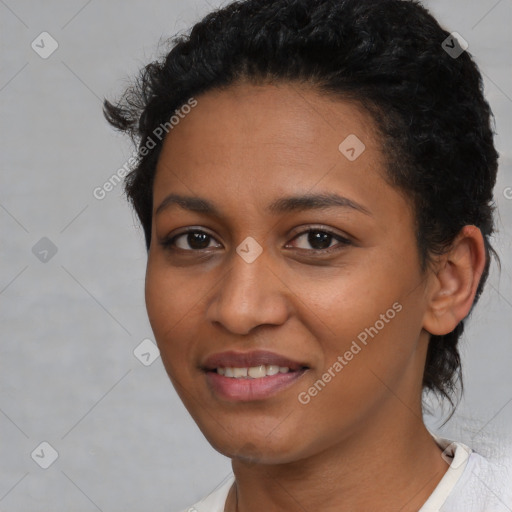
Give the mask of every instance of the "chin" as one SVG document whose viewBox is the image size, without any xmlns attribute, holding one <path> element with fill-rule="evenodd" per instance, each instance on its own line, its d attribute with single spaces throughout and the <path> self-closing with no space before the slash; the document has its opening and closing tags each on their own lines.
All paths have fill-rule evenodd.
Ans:
<svg viewBox="0 0 512 512">
<path fill-rule="evenodd" d="M 202 431 L 208 441 L 214 449 L 223 455 L 229 458 L 239 460 L 247 463 L 260 464 L 284 464 L 300 459 L 302 454 L 298 448 L 305 445 L 289 432 L 281 431 L 278 436 L 275 435 L 269 436 L 269 430 L 238 432 L 237 434 L 232 434 L 216 427 L 215 432 Z"/>
</svg>

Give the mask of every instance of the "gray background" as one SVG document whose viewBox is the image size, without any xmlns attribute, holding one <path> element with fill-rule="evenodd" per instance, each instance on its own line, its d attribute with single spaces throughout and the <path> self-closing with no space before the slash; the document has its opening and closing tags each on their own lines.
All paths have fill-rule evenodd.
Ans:
<svg viewBox="0 0 512 512">
<path fill-rule="evenodd" d="M 123 198 L 120 184 L 101 201 L 92 195 L 131 155 L 130 143 L 109 128 L 101 115 L 101 99 L 116 97 L 140 67 L 158 54 L 158 41 L 185 29 L 220 2 L 160 0 L 134 2 L 86 0 L 56 1 L 0 0 L 1 40 L 0 94 L 1 154 L 0 218 L 2 237 L 0 289 L 2 337 L 0 360 L 0 511 L 174 511 L 191 504 L 210 491 L 230 470 L 229 461 L 210 447 L 184 409 L 169 382 L 159 358 L 147 367 L 133 355 L 134 348 L 152 335 L 144 307 L 143 286 L 146 255 L 141 231 Z M 512 112 L 511 34 L 512 0 L 436 0 L 425 3 L 446 27 L 463 35 L 485 76 L 486 94 L 495 114 L 501 165 L 496 194 L 499 233 L 494 242 L 504 265 L 500 276 L 494 264 L 490 281 L 469 325 L 463 344 L 466 396 L 454 418 L 440 433 L 460 439 L 489 453 L 501 450 L 496 441 L 512 425 L 511 254 L 512 198 L 511 160 Z M 60 44 L 56 52 L 43 60 L 30 45 L 45 30 Z M 51 455 L 48 448 L 37 448 L 45 440 L 60 454 L 48 470 L 40 467 Z M 46 240 L 34 246 L 45 236 L 58 248 L 54 256 Z M 428 419 L 432 429 L 441 422 Z"/>
</svg>

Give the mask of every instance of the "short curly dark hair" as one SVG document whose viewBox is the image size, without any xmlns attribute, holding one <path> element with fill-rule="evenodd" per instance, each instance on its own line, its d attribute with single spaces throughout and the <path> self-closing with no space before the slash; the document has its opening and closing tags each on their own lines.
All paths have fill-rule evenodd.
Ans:
<svg viewBox="0 0 512 512">
<path fill-rule="evenodd" d="M 499 156 L 493 144 L 492 113 L 483 95 L 482 77 L 467 50 L 458 55 L 445 51 L 457 43 L 417 0 L 249 0 L 234 2 L 209 14 L 193 26 L 189 34 L 170 39 L 172 48 L 165 57 L 146 66 L 116 104 L 104 101 L 104 113 L 109 123 L 130 135 L 139 148 L 137 162 L 126 179 L 125 190 L 142 224 L 148 250 L 151 238 L 153 179 L 162 144 L 159 139 L 151 152 L 143 149 L 156 128 L 167 122 L 172 114 L 192 97 L 243 81 L 254 83 L 308 83 L 324 94 L 356 102 L 368 111 L 379 129 L 389 182 L 413 201 L 416 220 L 416 235 L 423 271 L 433 255 L 443 254 L 466 224 L 479 227 L 485 240 L 486 264 L 474 302 L 478 300 L 488 274 L 491 253 L 496 256 L 489 239 L 493 232 L 494 190 Z M 453 394 L 463 388 L 458 343 L 465 324 L 462 320 L 451 333 L 441 336 L 431 334 L 422 387 L 448 399 L 453 407 Z"/>
</svg>

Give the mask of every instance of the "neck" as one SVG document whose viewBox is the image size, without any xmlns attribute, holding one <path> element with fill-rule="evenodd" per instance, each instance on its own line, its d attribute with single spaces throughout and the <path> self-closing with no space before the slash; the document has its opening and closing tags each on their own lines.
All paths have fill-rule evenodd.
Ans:
<svg viewBox="0 0 512 512">
<path fill-rule="evenodd" d="M 448 465 L 441 457 L 442 452 L 424 425 L 421 415 L 421 408 L 416 412 L 400 404 L 393 416 L 386 412 L 385 418 L 374 417 L 340 443 L 310 457 L 284 464 L 256 464 L 234 459 L 232 463 L 236 484 L 230 491 L 226 505 L 226 512 L 248 512 L 294 510 L 322 510 L 326 512 L 342 512 L 367 510 L 417 512 L 428 498 L 448 469 Z"/>
</svg>

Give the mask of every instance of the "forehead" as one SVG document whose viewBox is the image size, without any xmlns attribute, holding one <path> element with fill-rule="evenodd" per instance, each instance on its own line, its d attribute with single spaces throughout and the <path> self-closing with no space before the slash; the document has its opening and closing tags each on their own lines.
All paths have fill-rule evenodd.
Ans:
<svg viewBox="0 0 512 512">
<path fill-rule="evenodd" d="M 377 196 L 382 195 L 383 187 L 389 187 L 383 178 L 385 169 L 378 132 L 370 115 L 355 103 L 323 95 L 314 89 L 296 84 L 261 85 L 240 84 L 221 90 L 210 91 L 197 97 L 197 105 L 167 134 L 158 163 L 154 189 L 154 209 L 171 192 L 193 196 L 207 197 L 217 204 L 224 204 L 240 211 L 254 206 L 262 209 L 278 197 L 302 194 L 313 191 L 323 193 L 337 191 L 359 203 L 374 203 Z"/>
<path fill-rule="evenodd" d="M 371 146 L 377 141 L 378 135 L 374 121 L 366 111 L 355 102 L 343 100 L 332 95 L 323 94 L 310 86 L 288 83 L 257 85 L 243 83 L 234 85 L 224 89 L 208 91 L 197 98 L 197 105 L 173 130 L 166 139 L 165 146 L 178 146 L 184 138 L 194 137 L 203 139 L 203 145 L 196 148 L 199 152 L 205 145 L 210 144 L 207 150 L 214 156 L 219 152 L 215 150 L 228 148 L 232 151 L 240 147 L 241 142 L 245 147 L 262 145 L 269 146 L 278 146 L 284 157 L 300 163 L 307 152 L 311 158 L 319 158 L 320 152 L 334 148 L 348 135 L 354 134 Z M 224 151 L 222 157 L 227 157 Z"/>
</svg>

